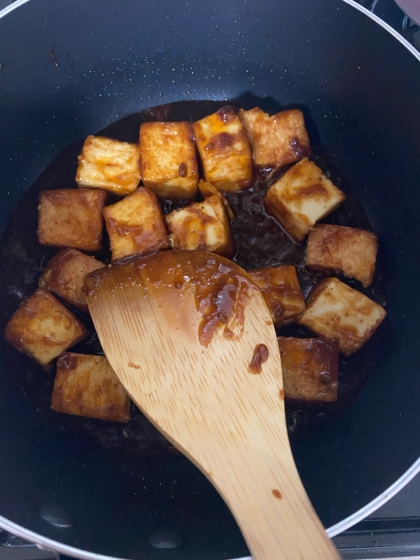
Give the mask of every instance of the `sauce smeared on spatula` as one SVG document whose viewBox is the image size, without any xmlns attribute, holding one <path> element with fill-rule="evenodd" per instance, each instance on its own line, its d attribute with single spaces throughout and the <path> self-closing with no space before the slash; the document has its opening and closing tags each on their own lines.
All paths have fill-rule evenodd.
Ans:
<svg viewBox="0 0 420 560">
<path fill-rule="evenodd" d="M 281 364 L 276 334 L 261 293 L 239 266 L 219 256 L 201 251 L 163 251 L 91 273 L 86 282 L 88 304 L 101 344 L 112 367 L 134 401 L 156 427 L 204 472 L 219 491 L 236 518 L 255 560 L 320 560 L 330 560 L 338 558 L 303 489 L 291 454 L 284 415 L 284 401 L 278 397 L 282 387 Z M 260 369 L 259 375 L 250 375 L 248 367 L 254 362 L 253 367 Z"/>
</svg>

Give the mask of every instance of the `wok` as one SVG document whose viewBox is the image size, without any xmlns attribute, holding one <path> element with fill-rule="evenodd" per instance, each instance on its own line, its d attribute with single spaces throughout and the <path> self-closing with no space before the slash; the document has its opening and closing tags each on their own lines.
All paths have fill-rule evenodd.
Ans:
<svg viewBox="0 0 420 560">
<path fill-rule="evenodd" d="M 192 99 L 230 100 L 250 106 L 259 102 L 266 108 L 297 106 L 304 109 L 311 138 L 352 187 L 362 203 L 373 230 L 379 234 L 380 256 L 388 309 L 388 323 L 376 367 L 354 405 L 339 418 L 292 442 L 294 455 L 305 486 L 315 508 L 332 537 L 376 509 L 420 470 L 420 417 L 418 410 L 420 347 L 420 314 L 418 240 L 420 236 L 420 199 L 418 191 L 420 174 L 420 76 L 419 55 L 351 0 L 274 0 L 214 2 L 153 0 L 93 1 L 20 0 L 0 14 L 0 227 L 4 230 L 13 208 L 31 183 L 63 148 L 125 116 L 162 103 Z M 2 345 L 0 368 L 0 526 L 39 544 L 77 557 L 96 558 L 100 555 L 128 558 L 223 559 L 245 556 L 248 552 L 234 520 L 210 483 L 184 458 L 169 451 L 148 457 L 119 452 L 58 426 L 26 396 L 19 381 L 25 362 L 16 362 Z M 3 281 L 0 287 L 1 306 L 6 310 L 17 293 Z M 6 255 L 2 254 L 3 278 L 8 275 Z M 152 429 L 148 435 L 159 446 L 161 441 Z M 183 545 L 166 552 L 155 547 Z M 25 279 L 29 286 L 35 277 Z"/>
</svg>

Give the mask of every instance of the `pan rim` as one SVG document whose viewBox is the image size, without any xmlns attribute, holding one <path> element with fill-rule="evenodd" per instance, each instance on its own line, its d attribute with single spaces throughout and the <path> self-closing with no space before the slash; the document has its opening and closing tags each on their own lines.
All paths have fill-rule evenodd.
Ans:
<svg viewBox="0 0 420 560">
<path fill-rule="evenodd" d="M 395 482 L 373 500 L 346 518 L 326 529 L 327 535 L 331 538 L 343 532 L 364 519 L 383 505 L 393 497 L 409 483 L 420 471 L 420 457 Z M 42 550 L 56 552 L 84 560 L 126 560 L 118 557 L 103 555 L 67 545 L 43 536 L 7 519 L 0 515 L 0 527 L 10 533 L 33 543 Z M 359 4 L 354 0 L 341 0 L 371 19 L 393 36 L 397 40 L 420 62 L 420 52 L 395 30 L 375 14 Z M 31 0 L 16 0 L 8 6 L 0 10 L 0 19 L 6 16 Z M 250 556 L 233 560 L 253 560 Z"/>
<path fill-rule="evenodd" d="M 359 11 L 374 21 L 382 27 L 403 45 L 416 58 L 420 61 L 420 52 L 412 45 L 401 35 L 393 28 L 391 26 L 369 10 L 363 6 L 359 4 L 354 0 L 341 0 L 345 3 L 351 6 Z M 22 0 L 27 1 L 29 0 Z"/>
</svg>

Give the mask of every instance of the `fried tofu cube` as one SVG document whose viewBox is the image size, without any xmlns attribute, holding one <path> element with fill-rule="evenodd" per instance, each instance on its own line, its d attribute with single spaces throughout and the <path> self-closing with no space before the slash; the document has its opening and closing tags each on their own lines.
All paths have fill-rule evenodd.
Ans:
<svg viewBox="0 0 420 560">
<path fill-rule="evenodd" d="M 228 217 L 231 222 L 235 217 L 229 203 L 223 194 L 213 185 L 201 179 L 198 184 L 198 189 L 200 193 L 204 199 L 213 196 L 218 196 L 223 203 Z"/>
<path fill-rule="evenodd" d="M 260 289 L 271 315 L 274 325 L 278 327 L 294 322 L 302 314 L 305 309 L 305 304 L 297 276 L 295 266 L 283 265 L 274 267 L 247 271 L 252 280 Z"/>
<path fill-rule="evenodd" d="M 252 148 L 252 155 L 255 165 L 259 167 L 270 167 L 277 168 L 300 160 L 304 157 L 308 157 L 311 151 L 309 137 L 305 125 L 303 113 L 299 110 L 291 110 L 283 111 L 271 116 L 256 107 L 247 111 L 240 108 L 239 115 Z"/>
<path fill-rule="evenodd" d="M 304 159 L 289 170 L 277 181 L 270 187 L 265 197 L 264 202 L 267 212 L 274 216 L 293 239 L 299 242 L 303 240 L 317 221 L 323 218 L 338 207 L 345 198 L 345 194 L 331 182 L 313 162 Z"/>
<path fill-rule="evenodd" d="M 338 364 L 339 354 L 337 345 L 331 341 L 313 338 L 304 339 L 289 337 L 279 337 L 278 341 L 281 357 L 284 393 L 286 398 L 300 401 L 319 402 L 333 402 L 337 400 L 338 382 Z"/>
<path fill-rule="evenodd" d="M 84 326 L 71 312 L 46 290 L 38 289 L 30 297 L 23 301 L 19 309 L 13 314 L 6 327 L 5 334 L 6 340 L 18 350 L 31 356 L 42 365 L 46 365 L 63 352 L 87 336 L 88 332 Z"/>
<path fill-rule="evenodd" d="M 341 353 L 348 356 L 361 348 L 373 334 L 386 316 L 386 311 L 381 305 L 373 301 L 357 290 L 353 289 L 336 278 L 328 278 L 321 281 L 311 292 L 306 305 L 306 310 L 299 320 L 299 323 L 307 327 L 320 336 L 337 341 Z"/>
<path fill-rule="evenodd" d="M 207 250 L 225 256 L 232 256 L 233 249 L 228 220 L 224 206 L 219 196 L 211 196 L 202 202 L 194 203 L 186 207 L 175 210 L 165 217 L 166 222 L 170 233 L 169 237 L 172 248 L 190 250 Z"/>
<path fill-rule="evenodd" d="M 159 203 L 155 194 L 145 187 L 140 187 L 134 192 L 115 204 L 105 208 L 104 213 L 105 221 L 110 240 L 113 261 L 129 255 L 140 254 L 162 249 L 169 247 L 169 243 Z"/>
<path fill-rule="evenodd" d="M 88 308 L 85 295 L 82 289 L 85 276 L 89 273 L 97 269 L 104 267 L 105 265 L 94 258 L 83 253 L 76 249 L 62 249 L 49 261 L 39 281 L 39 287 L 50 291 L 70 304 L 84 312 L 88 312 Z"/>
<path fill-rule="evenodd" d="M 198 169 L 192 125 L 188 122 L 147 122 L 140 125 L 141 164 L 143 185 L 149 188 L 159 197 L 175 200 L 189 200 L 194 199 L 197 191 L 198 175 Z"/>
<path fill-rule="evenodd" d="M 306 255 L 306 265 L 308 269 L 315 271 L 326 271 L 344 274 L 347 278 L 354 278 L 361 282 L 364 287 L 368 287 L 372 283 L 374 274 L 378 247 L 377 236 L 371 232 L 349 227 L 319 224 L 309 233 Z"/>
<path fill-rule="evenodd" d="M 89 251 L 95 251 L 100 249 L 102 244 L 103 220 L 102 214 L 107 194 L 103 191 L 88 189 L 58 189 L 41 192 L 38 208 L 38 239 L 41 244 L 60 247 L 71 247 Z"/>
<path fill-rule="evenodd" d="M 128 422 L 130 418 L 130 400 L 123 386 L 118 379 L 105 356 L 85 355 L 76 353 L 66 352 L 57 359 L 57 370 L 52 397 L 51 408 L 56 412 L 116 422 Z"/>
<path fill-rule="evenodd" d="M 249 186 L 252 178 L 252 165 L 251 150 L 240 119 L 232 107 L 224 107 L 218 111 L 194 123 L 195 136 L 203 168 L 205 180 L 211 183 L 219 190 L 223 192 L 229 192 L 238 191 Z"/>
<path fill-rule="evenodd" d="M 90 135 L 86 139 L 81 153 L 78 158 L 79 163 L 76 176 L 76 181 L 80 187 L 97 188 L 122 196 L 133 192 L 137 187 L 141 179 L 140 156 L 140 149 L 138 145 L 119 141 L 103 137 Z"/>
</svg>

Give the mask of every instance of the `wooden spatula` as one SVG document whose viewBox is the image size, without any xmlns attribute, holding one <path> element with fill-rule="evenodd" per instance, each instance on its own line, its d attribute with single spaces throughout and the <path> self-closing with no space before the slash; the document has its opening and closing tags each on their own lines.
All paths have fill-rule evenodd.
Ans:
<svg viewBox="0 0 420 560">
<path fill-rule="evenodd" d="M 327 536 L 310 503 L 299 478 L 290 449 L 285 421 L 280 356 L 274 328 L 261 293 L 241 268 L 225 258 L 203 251 L 164 251 L 91 273 L 85 282 L 89 308 L 103 349 L 117 375 L 134 401 L 155 426 L 204 473 L 221 494 L 235 517 L 255 560 L 326 560 L 340 558 Z"/>
</svg>

